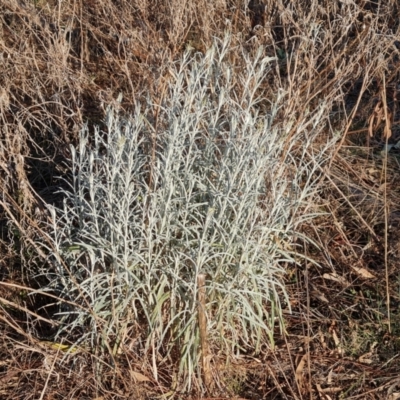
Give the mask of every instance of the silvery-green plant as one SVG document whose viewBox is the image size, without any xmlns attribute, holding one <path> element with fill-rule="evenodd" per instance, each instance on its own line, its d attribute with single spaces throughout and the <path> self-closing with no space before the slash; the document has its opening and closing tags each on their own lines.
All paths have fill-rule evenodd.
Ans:
<svg viewBox="0 0 400 400">
<path fill-rule="evenodd" d="M 294 262 L 294 252 L 290 245 L 299 225 L 313 216 L 304 206 L 316 193 L 316 172 L 329 148 L 329 143 L 317 151 L 312 149 L 310 122 L 317 135 L 324 108 L 309 116 L 308 127 L 300 124 L 288 142 L 291 120 L 285 125 L 275 123 L 277 113 L 284 104 L 284 92 L 267 102 L 260 97 L 260 85 L 267 76 L 273 59 L 262 57 L 261 50 L 254 58 L 243 53 L 243 70 L 234 72 L 229 62 L 229 39 L 216 44 L 204 55 L 187 53 L 180 63 L 171 67 L 172 79 L 163 103 L 157 106 L 148 101 L 146 107 L 137 103 L 133 116 L 121 116 L 115 108 L 108 108 L 105 132 L 96 127 L 90 134 L 88 126 L 81 129 L 79 146 L 71 148 L 70 189 L 64 191 L 64 207 L 51 209 L 53 217 L 51 267 L 45 272 L 53 289 L 64 299 L 76 303 L 78 307 L 64 306 L 60 309 L 61 326 L 59 335 L 80 330 L 80 341 L 93 346 L 104 345 L 115 354 L 128 332 L 136 328 L 144 338 L 142 350 L 153 356 L 154 374 L 157 378 L 157 359 L 168 356 L 173 348 L 180 351 L 180 376 L 188 388 L 198 371 L 199 341 L 197 318 L 197 275 L 206 273 L 208 331 L 211 347 L 233 354 L 244 348 L 258 351 L 262 343 L 273 341 L 274 324 L 282 325 L 282 301 L 289 304 L 282 280 L 285 263 Z M 152 118 L 156 110 L 158 115 L 157 124 Z"/>
</svg>

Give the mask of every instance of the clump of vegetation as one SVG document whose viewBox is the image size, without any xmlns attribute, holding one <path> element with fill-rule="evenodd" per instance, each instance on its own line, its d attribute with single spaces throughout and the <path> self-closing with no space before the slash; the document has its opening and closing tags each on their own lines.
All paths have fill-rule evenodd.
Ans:
<svg viewBox="0 0 400 400">
<path fill-rule="evenodd" d="M 62 324 L 56 336 L 57 340 L 66 333 L 71 337 L 79 331 L 79 345 L 85 344 L 93 347 L 106 344 L 115 356 L 132 326 L 141 331 L 144 354 L 154 352 L 156 359 L 165 360 L 178 348 L 180 375 L 184 377 L 183 388 L 190 388 L 192 379 L 198 375 L 199 339 L 197 316 L 197 276 L 206 273 L 207 314 L 209 318 L 208 335 L 213 347 L 228 355 L 243 351 L 259 352 L 263 342 L 272 345 L 276 320 L 283 329 L 282 300 L 288 306 L 289 302 L 282 280 L 285 263 L 294 263 L 293 237 L 302 234 L 295 229 L 313 215 L 304 213 L 306 202 L 312 202 L 316 183 L 313 161 L 322 163 L 329 144 L 313 155 L 313 159 L 295 160 L 284 150 L 290 127 L 275 126 L 274 120 L 282 103 L 282 95 L 270 100 L 269 113 L 261 114 L 258 109 L 261 98 L 257 93 L 260 85 L 270 72 L 273 58 L 263 57 L 261 50 L 254 59 L 244 55 L 245 68 L 233 77 L 229 60 L 229 38 L 217 43 L 203 56 L 186 54 L 179 64 L 171 67 L 172 79 L 158 113 L 157 125 L 148 121 L 157 106 L 150 103 L 145 108 L 137 105 L 133 116 L 122 117 L 113 107 L 107 111 L 106 132 L 96 127 L 92 135 L 87 127 L 81 131 L 78 148 L 71 148 L 71 188 L 64 191 L 64 208 L 52 209 L 52 250 L 49 255 L 53 265 L 43 272 L 60 297 L 80 306 L 60 312 Z M 302 145 L 306 154 L 312 144 L 311 135 Z M 292 145 L 305 136 L 299 132 L 290 139 Z M 239 91 L 235 88 L 235 80 L 242 81 L 244 88 Z"/>
</svg>

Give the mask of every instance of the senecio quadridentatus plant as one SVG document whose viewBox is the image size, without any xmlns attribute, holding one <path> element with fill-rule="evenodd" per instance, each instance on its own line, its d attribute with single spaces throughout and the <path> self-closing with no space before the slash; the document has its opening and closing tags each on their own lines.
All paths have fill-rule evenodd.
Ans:
<svg viewBox="0 0 400 400">
<path fill-rule="evenodd" d="M 198 274 L 206 273 L 208 332 L 211 345 L 232 355 L 249 348 L 258 351 L 263 343 L 273 343 L 274 326 L 283 327 L 282 306 L 289 303 L 282 280 L 285 264 L 295 261 L 292 240 L 299 225 L 312 215 L 300 214 L 316 192 L 315 171 L 325 158 L 329 143 L 317 154 L 309 150 L 312 140 L 299 131 L 287 142 L 290 125 L 275 124 L 276 113 L 284 104 L 284 92 L 278 93 L 274 99 L 261 99 L 259 87 L 268 74 L 273 59 L 243 54 L 243 71 L 234 71 L 229 63 L 230 41 L 217 42 L 205 55 L 187 53 L 181 61 L 171 67 L 172 78 L 162 105 L 156 105 L 148 101 L 137 102 L 133 115 L 121 116 L 116 107 L 110 107 L 107 112 L 104 131 L 97 127 L 91 133 L 87 125 L 81 130 L 79 146 L 71 148 L 69 190 L 63 190 L 64 206 L 51 209 L 53 218 L 51 265 L 45 272 L 51 287 L 66 304 L 61 303 L 59 317 L 62 324 L 57 336 L 80 332 L 80 342 L 92 346 L 103 344 L 115 355 L 130 335 L 143 337 L 137 344 L 138 351 L 153 355 L 155 377 L 157 360 L 168 355 L 172 349 L 180 349 L 180 374 L 189 386 L 197 373 L 199 342 L 196 295 Z M 295 158 L 291 151 L 300 141 L 303 149 Z M 157 129 L 152 118 L 157 108 Z M 262 112 L 262 100 L 268 107 Z"/>
</svg>

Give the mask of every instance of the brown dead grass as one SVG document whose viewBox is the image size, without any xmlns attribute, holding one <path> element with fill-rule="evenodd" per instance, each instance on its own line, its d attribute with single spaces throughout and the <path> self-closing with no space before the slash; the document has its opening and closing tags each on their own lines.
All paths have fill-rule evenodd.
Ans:
<svg viewBox="0 0 400 400">
<path fill-rule="evenodd" d="M 399 27 L 400 13 L 397 1 L 265 1 L 252 1 L 249 9 L 246 1 L 235 0 L 197 1 L 166 0 L 96 1 L 4 0 L 0 6 L 0 177 L 3 195 L 0 202 L 1 252 L 1 281 L 19 285 L 27 290 L 10 290 L 9 286 L 1 287 L 0 336 L 0 397 L 6 399 L 104 399 L 153 398 L 168 393 L 176 398 L 190 398 L 189 394 L 180 394 L 172 379 L 174 365 L 160 364 L 158 382 L 151 375 L 151 357 L 135 352 L 135 328 L 127 339 L 123 353 L 113 360 L 82 350 L 78 356 L 66 356 L 61 350 L 48 347 L 39 338 L 51 334 L 51 326 L 42 319 L 52 321 L 51 308 L 44 312 L 42 307 L 54 301 L 25 294 L 41 283 L 31 279 L 37 264 L 45 260 L 33 254 L 34 238 L 44 234 L 43 223 L 47 217 L 45 203 L 56 203 L 60 200 L 56 192 L 62 183 L 57 176 L 63 173 L 63 162 L 83 123 L 101 124 L 106 106 L 123 93 L 123 108 L 129 113 L 134 103 L 148 97 L 161 105 L 170 63 L 176 61 L 188 47 L 203 53 L 211 45 L 213 36 L 221 38 L 228 29 L 238 50 L 231 58 L 232 65 L 241 68 L 240 51 L 253 52 L 262 45 L 266 55 L 278 57 L 273 78 L 266 81 L 262 89 L 264 97 L 275 96 L 280 89 L 285 90 L 286 106 L 280 112 L 280 123 L 314 115 L 321 101 L 330 105 L 331 115 L 327 132 L 336 131 L 340 138 L 330 169 L 320 171 L 322 183 L 319 203 L 312 206 L 328 214 L 302 228 L 318 243 L 318 248 L 299 242 L 299 251 L 318 262 L 322 269 L 309 264 L 300 267 L 288 266 L 288 287 L 291 292 L 293 314 L 286 313 L 287 336 L 278 341 L 274 351 L 266 345 L 263 354 L 232 358 L 229 368 L 215 355 L 215 398 L 239 396 L 248 399 L 362 399 L 399 398 L 398 362 L 400 326 L 398 322 L 400 254 L 399 150 L 392 148 L 386 162 L 380 153 L 385 141 L 394 144 L 400 141 L 398 103 L 400 56 Z"/>
</svg>

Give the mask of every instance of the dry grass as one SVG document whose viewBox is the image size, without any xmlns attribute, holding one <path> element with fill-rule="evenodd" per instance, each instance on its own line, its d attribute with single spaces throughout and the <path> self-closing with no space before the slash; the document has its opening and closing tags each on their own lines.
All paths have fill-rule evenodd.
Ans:
<svg viewBox="0 0 400 400">
<path fill-rule="evenodd" d="M 230 65 L 234 74 L 244 67 L 243 54 L 253 57 L 261 45 L 264 56 L 277 57 L 272 71 L 258 90 L 260 114 L 270 112 L 268 100 L 282 94 L 284 101 L 273 123 L 289 131 L 282 153 L 289 149 L 293 161 L 313 158 L 328 140 L 336 135 L 338 140 L 328 164 L 313 173 L 321 182 L 309 210 L 327 213 L 297 228 L 316 242 L 313 246 L 296 237 L 297 251 L 312 261 L 285 266 L 292 311 L 284 310 L 287 334 L 284 338 L 277 333 L 275 350 L 265 344 L 260 354 L 235 354 L 230 361 L 218 356 L 218 349 L 211 349 L 221 367 L 212 397 L 311 399 L 399 399 L 398 365 L 400 236 L 399 181 L 399 149 L 391 147 L 386 157 L 382 152 L 386 143 L 394 145 L 400 141 L 398 103 L 400 56 L 400 11 L 397 1 L 283 1 L 248 2 L 239 0 L 195 1 L 101 0 L 62 2 L 39 0 L 4 0 L 0 6 L 0 183 L 3 190 L 0 202 L 1 252 L 0 324 L 1 334 L 0 397 L 5 399 L 54 398 L 104 399 L 153 398 L 162 395 L 178 398 L 200 398 L 201 387 L 194 387 L 192 393 L 182 393 L 171 379 L 175 366 L 174 360 L 167 364 L 137 351 L 141 339 L 135 326 L 127 332 L 129 348 L 113 360 L 102 351 L 83 348 L 70 354 L 50 341 L 56 325 L 54 298 L 34 292 L 47 283 L 36 276 L 48 259 L 36 242 L 48 240 L 49 215 L 45 204 L 61 205 L 60 188 L 66 188 L 59 176 L 65 174 L 70 144 L 77 144 L 82 125 L 103 125 L 106 107 L 123 94 L 122 110 L 130 114 L 136 102 L 164 105 L 172 63 L 177 63 L 185 50 L 205 53 L 215 37 L 223 38 L 227 30 L 231 35 Z M 298 132 L 304 132 L 305 143 L 314 131 L 321 132 L 304 155 L 301 141 L 293 142 Z M 151 121 L 156 133 L 162 122 L 155 106 Z M 240 91 L 245 82 L 235 81 L 235 89 Z M 157 382 L 152 374 L 156 363 L 159 375 Z"/>
</svg>

